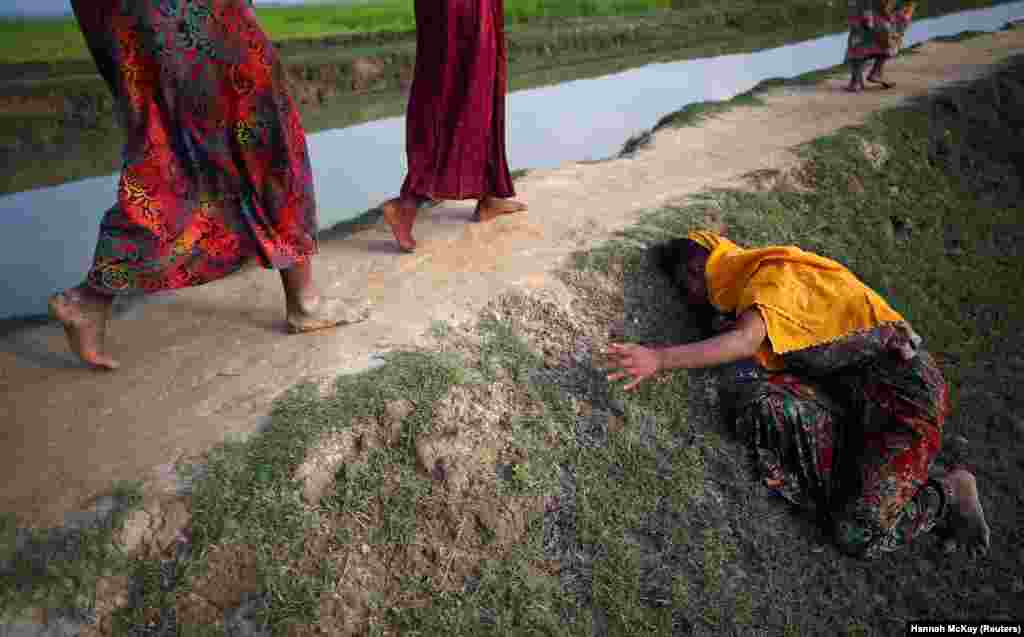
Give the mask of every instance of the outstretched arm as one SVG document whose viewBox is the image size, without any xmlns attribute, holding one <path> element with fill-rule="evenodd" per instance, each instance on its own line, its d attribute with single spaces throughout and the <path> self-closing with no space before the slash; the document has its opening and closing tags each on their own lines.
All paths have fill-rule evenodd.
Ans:
<svg viewBox="0 0 1024 637">
<path fill-rule="evenodd" d="M 710 367 L 753 357 L 767 337 L 767 329 L 759 311 L 751 309 L 742 314 L 733 329 L 717 336 L 696 343 L 656 349 L 633 344 L 609 344 L 608 350 L 610 366 L 623 370 L 609 375 L 608 380 L 632 379 L 623 389 L 629 392 L 643 381 L 661 371 Z"/>
<path fill-rule="evenodd" d="M 656 350 L 659 355 L 659 370 L 705 368 L 733 362 L 754 356 L 767 336 L 766 326 L 759 311 L 751 309 L 741 315 L 733 329 L 711 338 L 693 343 Z"/>
</svg>

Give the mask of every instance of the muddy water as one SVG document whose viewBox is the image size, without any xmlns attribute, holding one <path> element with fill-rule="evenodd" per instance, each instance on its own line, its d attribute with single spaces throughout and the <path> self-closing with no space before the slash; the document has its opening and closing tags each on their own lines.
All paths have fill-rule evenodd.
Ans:
<svg viewBox="0 0 1024 637">
<path fill-rule="evenodd" d="M 576 160 L 596 160 L 614 155 L 629 136 L 646 129 L 665 114 L 692 102 L 728 99 L 771 77 L 789 77 L 841 62 L 847 36 L 843 33 L 753 53 L 650 65 L 607 76 L 516 92 L 508 97 L 508 151 L 512 168 L 545 168 Z M 115 200 L 116 176 L 107 176 L 0 197 L 0 266 L 5 274 L 0 281 L 0 318 L 36 315 L 44 310 L 46 297 L 52 290 L 75 284 L 89 265 L 101 213 Z M 404 118 L 396 117 L 310 135 L 309 142 L 323 227 L 351 219 L 396 193 L 405 173 Z M 1024 17 L 1024 1 L 983 9 L 917 21 L 907 34 L 907 45 L 968 30 L 991 31 Z"/>
</svg>

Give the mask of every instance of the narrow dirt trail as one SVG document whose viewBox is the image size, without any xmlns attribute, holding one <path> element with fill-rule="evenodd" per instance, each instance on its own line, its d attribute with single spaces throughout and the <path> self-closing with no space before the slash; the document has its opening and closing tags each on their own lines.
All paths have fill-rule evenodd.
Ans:
<svg viewBox="0 0 1024 637">
<path fill-rule="evenodd" d="M 433 320 L 458 321 L 469 318 L 498 293 L 513 287 L 556 286 L 545 274 L 572 252 L 591 245 L 633 222 L 641 211 L 677 201 L 707 188 L 734 184 L 741 174 L 760 169 L 784 167 L 794 160 L 789 149 L 839 128 L 858 123 L 871 113 L 948 82 L 973 78 L 1024 49 L 1024 30 L 1010 30 L 958 43 L 927 43 L 915 54 L 892 61 L 888 72 L 895 89 L 851 95 L 841 90 L 846 78 L 831 79 L 811 88 L 777 90 L 768 95 L 766 107 L 736 109 L 696 127 L 662 131 L 634 157 L 593 164 L 573 164 L 531 174 L 517 183 L 518 195 L 531 206 L 529 213 L 488 224 L 470 224 L 471 204 L 448 203 L 421 214 L 415 230 L 420 246 L 416 255 L 398 255 L 386 226 L 375 226 L 344 239 L 324 241 L 317 265 L 319 281 L 329 293 L 373 301 L 373 315 L 368 322 L 318 334 L 293 336 L 284 333 L 282 292 L 276 274 L 250 269 L 221 282 L 151 300 L 113 322 L 109 350 L 124 363 L 116 373 L 98 373 L 82 368 L 68 352 L 60 326 L 31 327 L 1 337 L 0 351 L 0 511 L 17 512 L 22 525 L 53 526 L 118 480 L 144 478 L 153 492 L 166 488 L 169 462 L 201 454 L 230 435 L 256 431 L 275 397 L 297 381 L 367 368 L 374 354 L 418 343 Z"/>
</svg>

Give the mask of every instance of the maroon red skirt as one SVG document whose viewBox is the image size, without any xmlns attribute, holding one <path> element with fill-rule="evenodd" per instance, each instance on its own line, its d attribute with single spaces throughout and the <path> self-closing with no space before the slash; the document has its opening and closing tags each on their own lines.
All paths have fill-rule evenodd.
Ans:
<svg viewBox="0 0 1024 637">
<path fill-rule="evenodd" d="M 514 191 L 506 156 L 505 141 L 505 101 L 507 78 L 507 56 L 503 28 L 503 0 L 416 0 L 417 49 L 415 71 L 407 113 L 407 142 L 408 172 L 401 195 L 441 199 L 472 199 L 486 196 L 511 197 Z"/>
</svg>

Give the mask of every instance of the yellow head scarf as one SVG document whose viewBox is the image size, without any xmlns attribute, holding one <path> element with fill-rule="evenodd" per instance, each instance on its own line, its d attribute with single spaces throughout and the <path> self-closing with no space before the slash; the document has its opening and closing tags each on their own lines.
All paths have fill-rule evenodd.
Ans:
<svg viewBox="0 0 1024 637">
<path fill-rule="evenodd" d="M 739 314 L 754 306 L 759 310 L 767 327 L 768 342 L 757 357 L 769 370 L 783 367 L 778 355 L 823 344 L 861 330 L 870 329 L 884 323 L 906 321 L 884 299 L 857 279 L 850 271 L 835 261 L 806 252 L 794 246 L 776 246 L 759 249 L 744 249 L 727 239 L 709 231 L 691 232 L 688 238 L 711 251 L 705 275 L 710 302 L 721 311 Z"/>
</svg>

